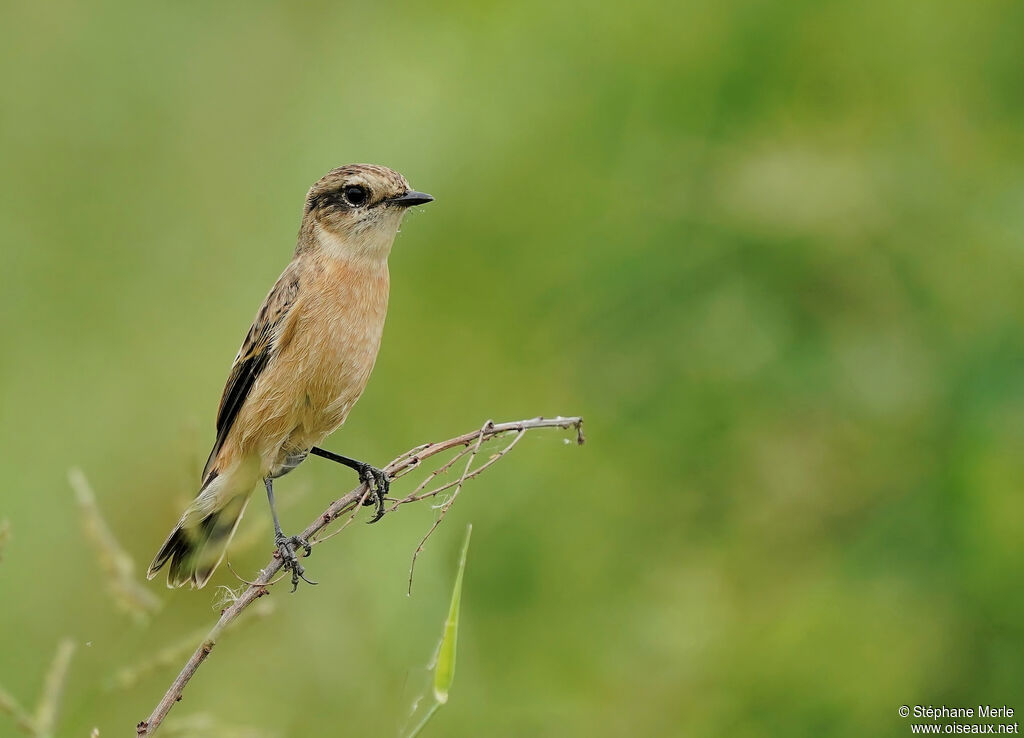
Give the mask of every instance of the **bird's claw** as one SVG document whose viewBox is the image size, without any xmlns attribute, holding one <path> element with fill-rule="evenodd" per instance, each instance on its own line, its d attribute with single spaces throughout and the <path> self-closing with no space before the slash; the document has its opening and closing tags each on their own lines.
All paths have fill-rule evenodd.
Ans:
<svg viewBox="0 0 1024 738">
<path fill-rule="evenodd" d="M 309 557 L 312 552 L 311 544 L 305 539 L 297 535 L 288 538 L 287 541 L 291 545 L 295 551 L 299 548 L 303 549 L 303 557 Z"/>
<path fill-rule="evenodd" d="M 295 552 L 301 548 L 304 552 L 304 556 L 308 557 L 312 550 L 309 542 L 298 536 L 286 537 L 282 535 L 275 538 L 275 543 L 277 547 L 277 554 L 283 563 L 282 567 L 287 571 L 291 571 L 292 593 L 296 591 L 300 579 L 311 585 L 318 584 L 304 576 L 304 568 L 299 562 Z"/>
<path fill-rule="evenodd" d="M 367 523 L 372 524 L 380 520 L 385 512 L 385 500 L 390 487 L 390 481 L 386 472 L 367 464 L 361 467 L 359 471 L 360 481 L 368 487 L 370 494 L 363 502 L 363 506 L 376 505 L 376 510 L 372 518 Z"/>
</svg>

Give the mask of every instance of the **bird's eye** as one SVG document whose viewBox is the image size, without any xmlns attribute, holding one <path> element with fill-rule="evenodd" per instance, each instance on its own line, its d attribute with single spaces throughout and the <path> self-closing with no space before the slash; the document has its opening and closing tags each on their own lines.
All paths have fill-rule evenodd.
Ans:
<svg viewBox="0 0 1024 738">
<path fill-rule="evenodd" d="M 343 193 L 346 200 L 352 205 L 357 207 L 365 204 L 368 198 L 368 192 L 365 187 L 358 185 L 349 185 L 344 188 Z"/>
</svg>

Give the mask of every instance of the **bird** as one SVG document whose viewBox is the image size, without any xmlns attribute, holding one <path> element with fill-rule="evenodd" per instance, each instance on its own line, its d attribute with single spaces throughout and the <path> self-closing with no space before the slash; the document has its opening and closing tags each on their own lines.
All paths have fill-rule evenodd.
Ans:
<svg viewBox="0 0 1024 738">
<path fill-rule="evenodd" d="M 310 583 L 297 557 L 299 548 L 310 554 L 309 543 L 297 536 L 284 536 L 275 507 L 273 482 L 313 455 L 354 469 L 370 492 L 364 503 L 377 505 L 373 523 L 382 516 L 390 479 L 373 465 L 322 449 L 322 440 L 342 425 L 366 387 L 380 347 L 389 296 L 388 256 L 408 208 L 434 201 L 432 196 L 412 189 L 405 177 L 384 165 L 352 164 L 334 168 L 312 185 L 307 194 L 293 257 L 265 298 L 233 362 L 216 415 L 216 438 L 202 473 L 199 491 L 155 556 L 146 575 L 152 580 L 166 564 L 168 586 L 203 588 L 221 562 L 254 490 L 261 481 L 267 493 L 274 529 L 274 543 L 296 590 L 300 578 Z"/>
</svg>

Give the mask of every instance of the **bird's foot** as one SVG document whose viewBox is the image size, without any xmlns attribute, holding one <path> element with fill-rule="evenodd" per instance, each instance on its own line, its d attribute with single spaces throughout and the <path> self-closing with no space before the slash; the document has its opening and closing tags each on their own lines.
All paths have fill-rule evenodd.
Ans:
<svg viewBox="0 0 1024 738">
<path fill-rule="evenodd" d="M 312 552 L 312 546 L 307 540 L 297 535 L 287 537 L 286 541 L 296 553 L 300 547 L 303 551 L 303 557 L 309 557 Z"/>
<path fill-rule="evenodd" d="M 311 553 L 311 546 L 307 541 L 298 536 L 285 537 L 279 534 L 275 539 L 277 550 L 276 555 L 282 560 L 284 569 L 291 572 L 292 592 L 296 591 L 300 579 L 312 585 L 316 585 L 318 583 L 305 577 L 303 567 L 299 562 L 296 553 L 301 548 L 304 552 L 304 556 L 308 557 Z"/>
<path fill-rule="evenodd" d="M 390 480 L 385 472 L 368 464 L 363 464 L 358 470 L 360 481 L 369 488 L 370 494 L 363 503 L 365 506 L 376 505 L 376 510 L 373 518 L 369 520 L 368 524 L 375 523 L 383 517 L 385 510 L 385 500 L 390 487 Z"/>
</svg>

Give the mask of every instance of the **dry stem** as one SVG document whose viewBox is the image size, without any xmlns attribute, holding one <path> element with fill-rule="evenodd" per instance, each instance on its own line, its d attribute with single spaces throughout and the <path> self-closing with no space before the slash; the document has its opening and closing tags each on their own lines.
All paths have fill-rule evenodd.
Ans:
<svg viewBox="0 0 1024 738">
<path fill-rule="evenodd" d="M 426 459 L 460 446 L 466 448 L 455 457 L 460 458 L 468 453 L 470 457 L 459 479 L 423 493 L 427 484 L 454 464 L 454 460 L 449 461 L 410 494 L 396 501 L 390 509 L 432 497 L 452 487 L 456 490 L 441 507 L 441 514 L 417 549 L 417 556 L 423 544 L 448 510 L 465 481 L 476 476 L 505 455 L 527 431 L 542 428 L 576 428 L 578 444 L 583 444 L 582 417 L 560 417 L 553 418 L 539 418 L 495 424 L 488 420 L 480 429 L 440 442 L 420 445 L 403 454 L 384 467 L 384 471 L 393 481 L 414 470 Z M 248 607 L 260 597 L 269 593 L 268 587 L 282 566 L 282 560 L 275 556 L 261 572 L 258 578 L 241 592 L 231 605 L 222 611 L 220 618 L 195 650 L 147 720 L 138 723 L 137 732 L 140 736 L 154 734 L 176 702 L 181 699 L 183 690 L 212 650 L 223 631 Z M 302 532 L 301 537 L 315 544 L 327 539 L 314 540 L 314 536 L 333 521 L 365 500 L 369 491 L 366 485 L 361 485 L 333 502 L 321 515 Z M 517 434 L 511 443 L 474 470 L 469 469 L 482 443 L 499 436 L 513 432 Z"/>
<path fill-rule="evenodd" d="M 134 561 L 117 540 L 103 516 L 96 501 L 95 495 L 83 471 L 76 467 L 68 471 L 68 480 L 75 493 L 87 535 L 97 551 L 100 564 L 106 576 L 106 583 L 116 605 L 128 613 L 139 623 L 145 623 L 150 615 L 160 610 L 161 602 L 136 578 Z"/>
<path fill-rule="evenodd" d="M 58 711 L 70 664 L 75 648 L 74 642 L 69 639 L 64 639 L 60 643 L 46 678 L 36 709 L 35 715 L 30 715 L 13 696 L 0 687 L 0 713 L 9 715 L 20 730 L 35 738 L 50 738 L 54 733 Z"/>
<path fill-rule="evenodd" d="M 69 639 L 65 639 L 60 642 L 58 649 L 46 678 L 37 709 L 35 721 L 38 736 L 51 736 L 55 728 L 58 710 L 72 656 L 75 650 L 75 643 Z"/>
</svg>

